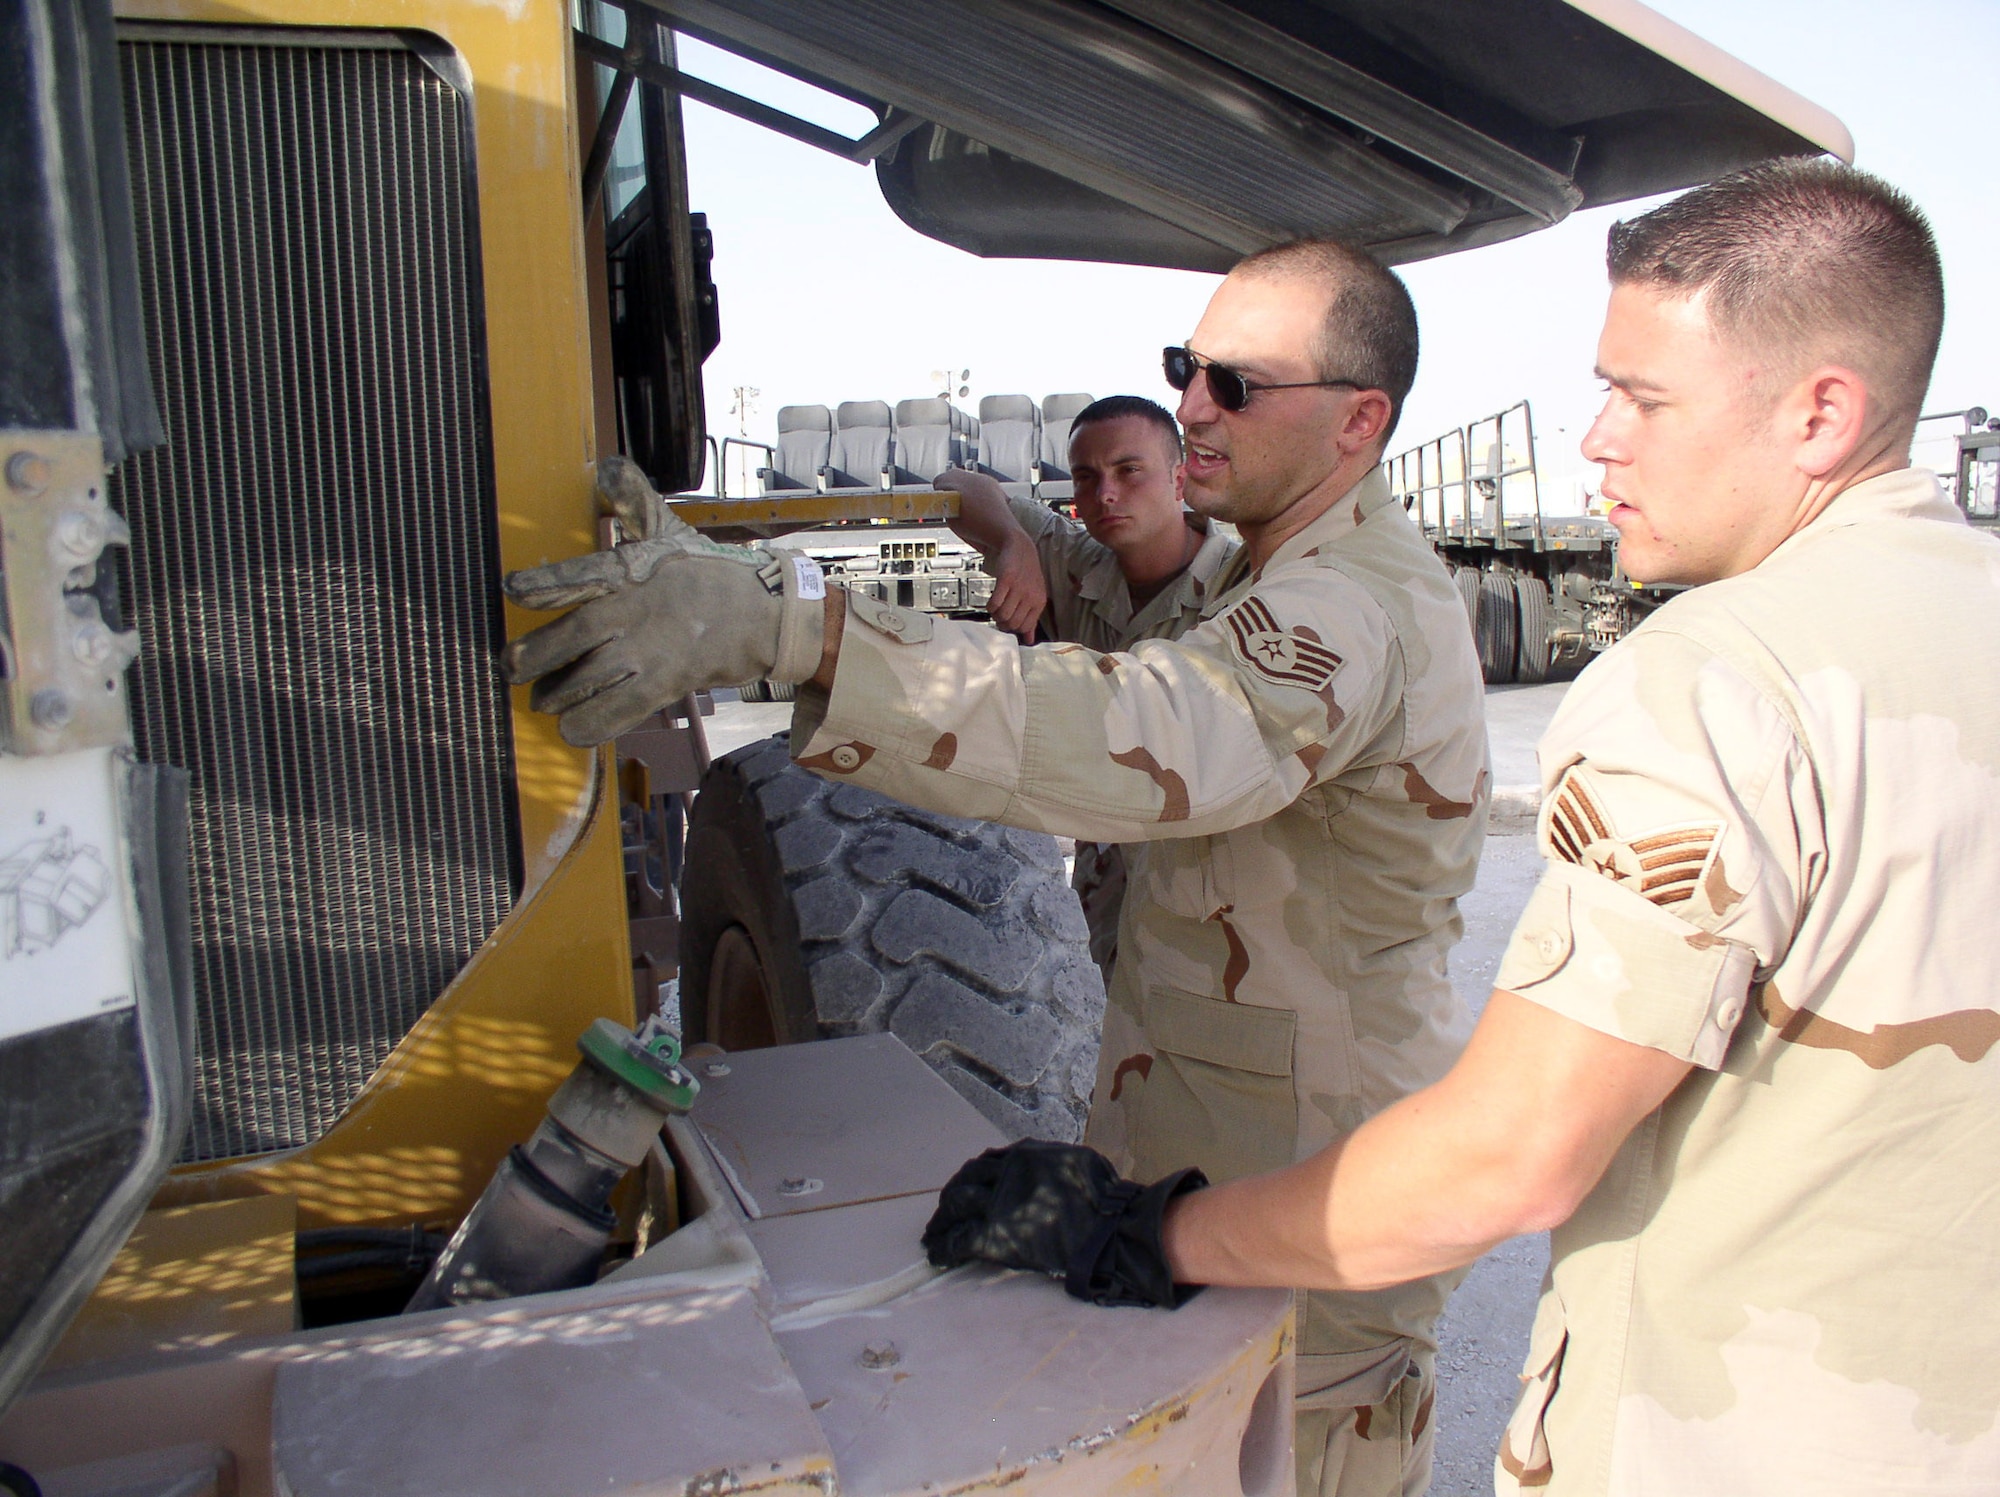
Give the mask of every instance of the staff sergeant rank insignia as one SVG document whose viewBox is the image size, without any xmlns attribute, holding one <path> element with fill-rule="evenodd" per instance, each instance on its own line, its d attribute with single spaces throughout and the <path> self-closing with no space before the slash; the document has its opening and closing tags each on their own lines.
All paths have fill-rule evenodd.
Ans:
<svg viewBox="0 0 2000 1497">
<path fill-rule="evenodd" d="M 1316 692 L 1325 687 L 1342 664 L 1342 657 L 1319 642 L 1310 630 L 1284 631 L 1261 598 L 1252 595 L 1224 616 L 1232 635 L 1235 653 L 1251 668 L 1270 680 Z"/>
</svg>

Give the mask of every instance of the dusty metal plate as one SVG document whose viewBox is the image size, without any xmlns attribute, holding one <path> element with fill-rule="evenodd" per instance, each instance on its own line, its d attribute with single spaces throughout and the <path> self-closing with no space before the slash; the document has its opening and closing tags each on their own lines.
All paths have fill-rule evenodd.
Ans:
<svg viewBox="0 0 2000 1497">
<path fill-rule="evenodd" d="M 927 1262 L 920 1240 L 923 1227 L 936 1205 L 931 1191 L 824 1211 L 795 1213 L 748 1222 L 745 1228 L 769 1276 L 777 1309 L 782 1313 L 875 1286 L 903 1285 Z"/>
<path fill-rule="evenodd" d="M 964 1161 L 1007 1140 L 893 1035 L 869 1035 L 743 1052 L 693 1066 L 702 1089 L 691 1115 L 751 1219 L 822 1210 L 861 1202 L 936 1192 Z"/>
<path fill-rule="evenodd" d="M 1080 1304 L 1039 1276 L 974 1269 L 958 1271 L 887 1305 L 777 1333 L 777 1339 L 816 1412 L 836 1459 L 843 1497 L 913 1497 L 921 1492 L 1003 1489 L 1015 1495 L 1123 1491 L 1276 1497 L 1293 1491 L 1289 1292 L 1208 1290 L 1175 1312 L 1096 1308 Z"/>
<path fill-rule="evenodd" d="M 680 1497 L 691 1492 L 825 1493 L 834 1481 L 832 1461 L 811 1410 L 769 1335 L 748 1289 L 724 1289 L 535 1313 L 536 1300 L 482 1309 L 411 1336 L 329 1343 L 301 1351 L 277 1371 L 272 1436 L 279 1490 L 301 1497 L 574 1497 L 615 1491 L 628 1497 Z"/>
</svg>

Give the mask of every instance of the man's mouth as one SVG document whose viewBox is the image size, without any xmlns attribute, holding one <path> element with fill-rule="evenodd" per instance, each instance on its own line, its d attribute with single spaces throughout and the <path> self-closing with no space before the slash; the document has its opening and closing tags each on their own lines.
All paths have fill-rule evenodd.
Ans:
<svg viewBox="0 0 2000 1497">
<path fill-rule="evenodd" d="M 1200 443 L 1190 440 L 1187 445 L 1187 463 L 1189 468 L 1197 472 L 1212 472 L 1227 465 L 1227 457 L 1217 450 Z"/>
</svg>

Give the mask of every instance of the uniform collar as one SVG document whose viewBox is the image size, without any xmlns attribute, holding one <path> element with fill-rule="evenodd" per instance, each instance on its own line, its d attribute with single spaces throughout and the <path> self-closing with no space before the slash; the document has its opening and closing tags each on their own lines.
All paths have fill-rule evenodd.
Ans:
<svg viewBox="0 0 2000 1497">
<path fill-rule="evenodd" d="M 1965 516 L 1945 493 L 1935 473 L 1927 469 L 1908 467 L 1873 477 L 1842 490 L 1817 517 L 1778 546 L 1772 553 L 1773 558 L 1814 537 L 1840 528 L 1882 519 L 1908 519 L 1965 524 Z"/>
<path fill-rule="evenodd" d="M 1120 616 L 1112 621 L 1117 627 L 1125 627 L 1134 619 L 1164 608 L 1176 611 L 1186 608 L 1199 608 L 1212 589 L 1211 584 L 1238 544 L 1231 535 L 1212 525 L 1206 517 L 1190 515 L 1186 518 L 1203 534 L 1203 541 L 1192 560 L 1173 584 L 1154 597 L 1142 610 L 1132 610 L 1130 593 L 1115 555 L 1107 550 L 1078 580 L 1078 593 L 1083 597 L 1097 602 L 1113 601 Z"/>
<path fill-rule="evenodd" d="M 1198 610 L 1217 590 L 1214 585 L 1216 578 L 1241 544 L 1232 532 L 1217 526 L 1206 517 L 1190 516 L 1191 523 L 1203 533 L 1203 541 L 1196 554 L 1179 578 L 1142 612 L 1149 611 L 1165 599 L 1172 598 L 1169 606 L 1176 612 L 1189 609 Z"/>
<path fill-rule="evenodd" d="M 1371 470 L 1296 534 L 1285 540 L 1265 564 L 1265 568 L 1311 556 L 1353 534 L 1364 522 L 1395 502 L 1385 468 L 1379 466 Z M 1240 583 L 1246 574 L 1248 552 L 1244 552 L 1220 589 L 1211 589 L 1210 600 Z"/>
<path fill-rule="evenodd" d="M 1842 490 L 1808 529 L 1814 526 L 1847 525 L 1880 518 L 1909 518 L 1964 523 L 1964 516 L 1944 492 L 1937 475 L 1928 469 L 1909 467 L 1876 476 Z"/>
</svg>

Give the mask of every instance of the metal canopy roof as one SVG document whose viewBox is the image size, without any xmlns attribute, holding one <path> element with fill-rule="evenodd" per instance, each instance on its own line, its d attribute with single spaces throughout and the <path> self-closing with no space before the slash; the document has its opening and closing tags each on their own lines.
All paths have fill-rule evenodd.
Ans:
<svg viewBox="0 0 2000 1497">
<path fill-rule="evenodd" d="M 1632 0 L 851 0 L 642 0 L 683 31 L 872 107 L 884 125 L 844 155 L 873 160 L 884 198 L 912 228 L 980 255 L 1103 260 L 1221 271 L 1246 252 L 1305 234 L 1338 234 L 1397 264 L 1513 237 L 1556 222 L 1575 209 L 1669 191 L 1775 155 L 1829 152 L 1851 159 L 1853 143 L 1839 120 Z"/>
</svg>

